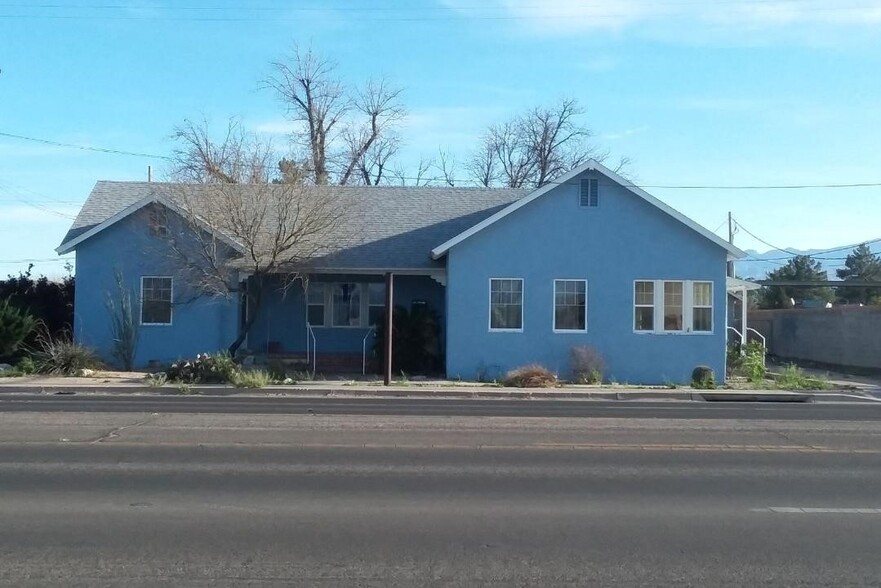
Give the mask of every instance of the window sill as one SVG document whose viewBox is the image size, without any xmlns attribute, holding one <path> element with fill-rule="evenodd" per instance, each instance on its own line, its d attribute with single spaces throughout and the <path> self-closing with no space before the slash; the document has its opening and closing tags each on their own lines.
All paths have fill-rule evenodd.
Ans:
<svg viewBox="0 0 881 588">
<path fill-rule="evenodd" d="M 654 331 L 634 330 L 633 333 L 639 335 L 660 335 L 683 336 L 706 336 L 716 334 L 712 331 L 694 331 L 690 332 L 680 331 Z"/>
<path fill-rule="evenodd" d="M 555 334 L 584 334 L 588 333 L 588 329 L 554 329 L 551 331 Z"/>
<path fill-rule="evenodd" d="M 522 328 L 518 329 L 498 329 L 490 328 L 489 331 L 491 333 L 523 333 L 523 329 Z"/>
</svg>

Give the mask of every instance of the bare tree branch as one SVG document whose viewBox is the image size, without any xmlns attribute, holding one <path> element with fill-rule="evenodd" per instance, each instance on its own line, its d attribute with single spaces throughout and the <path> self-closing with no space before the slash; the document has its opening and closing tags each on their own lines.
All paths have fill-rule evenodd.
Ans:
<svg viewBox="0 0 881 588">
<path fill-rule="evenodd" d="M 197 123 L 188 119 L 174 129 L 172 137 L 179 144 L 172 153 L 172 164 L 168 174 L 176 181 L 196 183 L 264 183 L 268 181 L 273 155 L 271 143 L 262 141 L 255 136 L 245 132 L 239 120 L 230 118 L 223 136 L 219 142 L 212 139 L 207 120 Z"/>
</svg>

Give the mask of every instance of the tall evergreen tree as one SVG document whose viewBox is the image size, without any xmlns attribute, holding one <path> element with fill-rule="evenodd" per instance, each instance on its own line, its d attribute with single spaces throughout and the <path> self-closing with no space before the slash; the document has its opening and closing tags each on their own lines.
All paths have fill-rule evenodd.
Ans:
<svg viewBox="0 0 881 588">
<path fill-rule="evenodd" d="M 759 303 L 760 308 L 785 308 L 790 306 L 790 301 L 794 301 L 797 306 L 802 304 L 806 300 L 821 300 L 829 302 L 835 298 L 831 288 L 824 286 L 811 287 L 775 286 L 766 286 L 761 291 Z M 828 280 L 827 271 L 823 270 L 821 262 L 808 255 L 798 255 L 789 260 L 786 265 L 768 274 L 768 281 L 796 281 L 803 282 L 824 281 Z"/>
<path fill-rule="evenodd" d="M 857 247 L 847 256 L 844 268 L 836 270 L 837 276 L 844 281 L 878 281 L 881 285 L 881 257 L 877 254 L 873 253 L 865 242 Z M 878 287 L 845 287 L 837 288 L 838 299 L 845 303 L 858 304 L 881 304 L 881 286 Z"/>
</svg>

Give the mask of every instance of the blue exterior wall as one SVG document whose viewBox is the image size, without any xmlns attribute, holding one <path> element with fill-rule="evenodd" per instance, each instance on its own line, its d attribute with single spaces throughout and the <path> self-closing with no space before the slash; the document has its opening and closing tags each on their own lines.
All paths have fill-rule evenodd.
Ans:
<svg viewBox="0 0 881 588">
<path fill-rule="evenodd" d="M 306 307 L 302 282 L 298 281 L 284 291 L 280 281 L 268 289 L 265 300 L 248 336 L 247 348 L 254 353 L 266 353 L 270 342 L 278 343 L 283 353 L 306 353 Z M 394 304 L 409 307 L 415 299 L 425 301 L 439 314 L 442 324 L 444 313 L 444 287 L 427 276 L 396 275 L 394 286 Z M 318 354 L 327 353 L 339 354 L 362 353 L 364 337 L 368 334 L 369 328 L 353 327 L 313 327 Z M 319 274 L 310 277 L 310 283 L 351 282 L 355 283 L 384 282 L 384 275 L 330 274 Z M 374 340 L 370 337 L 367 344 L 368 352 L 372 349 Z"/>
<path fill-rule="evenodd" d="M 144 217 L 147 209 L 135 213 L 78 245 L 76 249 L 76 281 L 74 319 L 74 338 L 78 342 L 95 349 L 104 361 L 113 366 L 111 320 L 107 305 L 108 296 L 117 293 L 116 275 L 119 271 L 134 297 L 135 307 L 139 319 L 140 277 L 145 276 L 173 276 L 174 301 L 171 326 L 145 325 L 140 327 L 135 366 L 146 366 L 152 359 L 164 363 L 206 352 L 214 352 L 228 347 L 236 338 L 239 316 L 237 299 L 197 296 L 180 276 L 180 268 L 164 239 L 151 235 Z"/>
<path fill-rule="evenodd" d="M 636 384 L 659 384 L 690 381 L 692 369 L 699 364 L 712 366 L 718 382 L 724 380 L 726 313 L 726 251 L 622 187 L 601 176 L 587 172 L 580 177 L 599 177 L 599 207 L 579 207 L 579 178 L 558 187 L 453 247 L 447 254 L 447 375 L 452 378 L 496 378 L 510 369 L 530 363 L 539 363 L 564 377 L 570 376 L 569 355 L 571 346 L 592 345 L 605 357 L 605 379 Z M 712 280 L 714 304 L 713 332 L 709 334 L 656 334 L 634 333 L 634 280 L 663 280 Z M 524 278 L 524 315 L 522 332 L 489 332 L 489 282 L 490 278 Z M 553 283 L 554 279 L 587 279 L 587 333 L 553 333 Z"/>
</svg>

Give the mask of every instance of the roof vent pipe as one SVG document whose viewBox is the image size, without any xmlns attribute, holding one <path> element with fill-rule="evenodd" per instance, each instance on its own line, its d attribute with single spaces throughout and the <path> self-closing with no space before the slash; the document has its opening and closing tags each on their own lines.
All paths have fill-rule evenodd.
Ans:
<svg viewBox="0 0 881 588">
<path fill-rule="evenodd" d="M 152 167 L 153 166 L 149 165 L 147 167 L 147 180 L 148 182 L 152 182 Z"/>
</svg>

